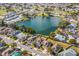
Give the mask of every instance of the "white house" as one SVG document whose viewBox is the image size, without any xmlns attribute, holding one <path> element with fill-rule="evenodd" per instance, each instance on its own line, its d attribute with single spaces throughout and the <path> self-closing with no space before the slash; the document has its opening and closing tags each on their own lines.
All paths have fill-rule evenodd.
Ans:
<svg viewBox="0 0 79 59">
<path fill-rule="evenodd" d="M 77 38 L 76 41 L 77 44 L 79 44 L 79 38 Z"/>
<path fill-rule="evenodd" d="M 68 38 L 71 39 L 75 39 L 72 35 L 68 35 Z"/>
<path fill-rule="evenodd" d="M 58 55 L 61 56 L 76 56 L 78 54 L 74 51 L 76 50 L 70 49 L 68 49 L 64 51 L 59 53 Z"/>
<path fill-rule="evenodd" d="M 61 41 L 65 41 L 65 39 L 66 37 L 62 35 L 58 34 L 54 37 L 58 40 Z"/>
<path fill-rule="evenodd" d="M 22 16 L 21 14 L 19 15 L 18 16 L 16 12 L 8 12 L 5 16 L 4 21 L 6 24 L 10 24 L 21 20 Z"/>
<path fill-rule="evenodd" d="M 27 36 L 23 33 L 20 33 L 16 35 L 17 38 L 23 40 L 25 39 L 23 38 Z"/>
</svg>

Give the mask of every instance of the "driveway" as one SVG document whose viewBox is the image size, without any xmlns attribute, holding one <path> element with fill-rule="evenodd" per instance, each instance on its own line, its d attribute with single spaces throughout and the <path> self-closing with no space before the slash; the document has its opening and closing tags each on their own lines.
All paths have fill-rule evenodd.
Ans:
<svg viewBox="0 0 79 59">
<path fill-rule="evenodd" d="M 22 48 L 30 52 L 35 53 L 40 56 L 48 56 L 48 54 L 46 54 L 40 51 L 38 51 L 34 49 L 33 49 L 29 46 L 23 45 L 19 42 L 18 41 L 16 42 L 14 41 L 10 38 L 6 36 L 2 35 L 0 35 L 1 38 L 3 38 L 4 42 L 11 44 L 12 43 L 16 43 L 18 47 L 19 46 L 21 48 Z"/>
</svg>

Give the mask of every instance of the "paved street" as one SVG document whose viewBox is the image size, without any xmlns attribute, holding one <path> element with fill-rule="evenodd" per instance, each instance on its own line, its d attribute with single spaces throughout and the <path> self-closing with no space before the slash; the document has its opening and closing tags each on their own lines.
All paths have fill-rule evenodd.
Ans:
<svg viewBox="0 0 79 59">
<path fill-rule="evenodd" d="M 36 50 L 31 48 L 31 47 L 20 44 L 18 46 L 29 51 L 33 53 L 36 53 L 37 55 L 44 56 L 48 56 L 48 54 L 44 54 L 44 53 L 40 51 L 36 51 Z"/>
<path fill-rule="evenodd" d="M 30 52 L 35 53 L 40 56 L 47 56 L 49 55 L 44 53 L 40 51 L 38 51 L 36 50 L 31 48 L 31 47 L 23 45 L 19 42 L 15 42 L 17 43 L 17 47 L 18 45 L 19 47 L 24 49 Z M 14 43 L 14 41 L 10 38 L 6 36 L 0 35 L 1 39 L 2 37 L 3 39 L 6 43 Z"/>
<path fill-rule="evenodd" d="M 12 48 L 8 48 L 2 52 L 2 56 L 9 56 L 9 54 L 5 52 L 9 52 L 7 51 L 12 50 Z"/>
<path fill-rule="evenodd" d="M 1 35 L 0 34 L 1 39 L 2 37 L 4 41 L 5 42 L 9 44 L 13 43 L 14 42 L 11 38 Z"/>
</svg>

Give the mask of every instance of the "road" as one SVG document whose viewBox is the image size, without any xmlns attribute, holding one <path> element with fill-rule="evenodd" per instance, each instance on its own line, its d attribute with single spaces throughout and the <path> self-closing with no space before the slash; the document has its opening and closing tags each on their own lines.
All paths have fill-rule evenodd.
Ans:
<svg viewBox="0 0 79 59">
<path fill-rule="evenodd" d="M 35 53 L 39 55 L 40 56 L 48 56 L 48 54 L 46 54 L 40 51 L 38 51 L 34 49 L 33 49 L 29 46 L 27 46 L 20 44 L 17 43 L 19 47 L 23 48 L 24 49 L 33 53 Z"/>
<path fill-rule="evenodd" d="M 14 43 L 14 42 L 11 38 L 7 37 L 4 35 L 5 36 L 1 35 L 0 34 L 1 39 L 2 37 L 4 41 L 5 42 L 9 44 Z"/>
<path fill-rule="evenodd" d="M 2 56 L 9 56 L 9 54 L 7 52 L 11 50 L 12 50 L 12 48 L 8 48 L 2 52 Z"/>
<path fill-rule="evenodd" d="M 0 35 L 1 39 L 2 37 L 3 39 L 6 43 L 11 43 L 9 44 L 13 43 L 17 43 L 17 47 L 18 45 L 19 47 L 24 49 L 28 51 L 36 54 L 40 56 L 47 56 L 49 55 L 44 53 L 40 51 L 38 51 L 36 50 L 31 48 L 31 47 L 23 45 L 19 42 L 16 42 L 14 41 L 10 38 L 6 36 L 2 35 Z"/>
</svg>

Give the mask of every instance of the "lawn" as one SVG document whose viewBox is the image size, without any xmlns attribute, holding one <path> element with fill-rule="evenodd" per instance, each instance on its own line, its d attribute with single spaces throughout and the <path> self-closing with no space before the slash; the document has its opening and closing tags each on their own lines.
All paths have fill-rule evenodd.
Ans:
<svg viewBox="0 0 79 59">
<path fill-rule="evenodd" d="M 0 10 L 0 15 L 6 14 L 6 10 Z"/>
<path fill-rule="evenodd" d="M 23 19 L 19 22 L 29 20 L 29 18 L 27 17 L 23 17 L 20 19 Z"/>
</svg>

